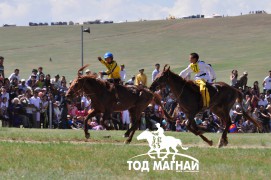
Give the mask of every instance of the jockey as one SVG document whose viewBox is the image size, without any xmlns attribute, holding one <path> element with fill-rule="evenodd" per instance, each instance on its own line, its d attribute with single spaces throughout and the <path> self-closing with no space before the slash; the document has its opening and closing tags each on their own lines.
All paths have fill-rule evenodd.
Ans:
<svg viewBox="0 0 271 180">
<path fill-rule="evenodd" d="M 190 63 L 187 68 L 183 70 L 180 74 L 181 77 L 186 78 L 193 72 L 196 73 L 195 76 L 195 80 L 199 80 L 204 79 L 206 83 L 207 82 L 211 83 L 216 79 L 216 75 L 211 65 L 199 60 L 199 55 L 196 53 L 191 53 L 190 56 Z"/>
<path fill-rule="evenodd" d="M 190 63 L 187 68 L 183 70 L 180 74 L 181 77 L 185 79 L 193 72 L 195 73 L 195 81 L 200 87 L 200 91 L 202 95 L 203 99 L 203 105 L 204 107 L 208 107 L 209 105 L 210 99 L 208 91 L 206 87 L 206 82 L 212 83 L 216 78 L 216 75 L 211 65 L 207 64 L 204 62 L 199 60 L 199 55 L 196 53 L 191 53 L 190 56 Z"/>
<path fill-rule="evenodd" d="M 114 85 L 118 85 L 119 84 L 121 79 L 120 72 L 120 68 L 117 63 L 117 62 L 113 60 L 113 54 L 110 52 L 106 52 L 104 55 L 104 60 L 100 57 L 98 57 L 98 60 L 103 64 L 106 66 L 107 70 L 106 72 L 100 72 L 101 75 L 108 75 L 108 80 L 109 82 L 113 82 Z M 118 105 L 119 103 L 119 98 L 116 90 L 115 87 L 112 90 L 113 94 L 114 92 L 116 97 L 117 103 Z"/>
</svg>

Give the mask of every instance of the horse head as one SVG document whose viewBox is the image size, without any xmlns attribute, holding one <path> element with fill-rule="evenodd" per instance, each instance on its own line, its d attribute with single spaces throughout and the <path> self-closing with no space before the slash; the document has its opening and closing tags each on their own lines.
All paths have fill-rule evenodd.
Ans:
<svg viewBox="0 0 271 180">
<path fill-rule="evenodd" d="M 78 73 L 78 77 L 75 79 L 74 79 L 69 88 L 67 92 L 66 93 L 66 97 L 69 99 L 73 97 L 73 96 L 82 92 L 84 84 L 84 77 L 80 71 L 82 71 L 88 66 L 89 66 L 88 64 L 84 66 L 79 69 L 77 75 Z"/>
<path fill-rule="evenodd" d="M 157 89 L 165 85 L 168 80 L 169 76 L 170 68 L 171 67 L 166 64 L 164 67 L 163 71 L 158 74 L 153 82 L 150 87 L 150 90 L 154 92 Z"/>
</svg>

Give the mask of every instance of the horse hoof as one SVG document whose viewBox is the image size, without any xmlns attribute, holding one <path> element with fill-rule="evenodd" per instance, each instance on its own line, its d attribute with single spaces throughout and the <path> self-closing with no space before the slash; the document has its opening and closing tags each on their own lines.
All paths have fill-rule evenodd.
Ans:
<svg viewBox="0 0 271 180">
<path fill-rule="evenodd" d="M 213 146 L 213 141 L 210 141 L 208 142 L 209 146 Z"/>
<path fill-rule="evenodd" d="M 90 134 L 88 133 L 85 135 L 86 139 L 89 139 L 90 138 Z"/>
<path fill-rule="evenodd" d="M 124 140 L 124 144 L 130 144 L 130 141 L 126 140 L 125 142 Z"/>
<path fill-rule="evenodd" d="M 224 146 L 223 140 L 221 138 L 219 141 L 218 148 L 220 148 Z"/>
<path fill-rule="evenodd" d="M 129 135 L 125 134 L 122 136 L 125 138 L 129 137 Z"/>
</svg>

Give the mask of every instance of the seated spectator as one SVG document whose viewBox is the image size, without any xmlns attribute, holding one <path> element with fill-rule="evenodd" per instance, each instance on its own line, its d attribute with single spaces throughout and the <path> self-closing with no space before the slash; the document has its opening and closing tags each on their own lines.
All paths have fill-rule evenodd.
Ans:
<svg viewBox="0 0 271 180">
<path fill-rule="evenodd" d="M 133 75 L 131 79 L 130 79 L 124 84 L 127 85 L 134 85 L 135 77 L 135 75 Z"/>
<path fill-rule="evenodd" d="M 241 128 L 241 132 L 246 133 L 252 133 L 256 132 L 256 128 L 253 123 L 248 120 L 245 120 L 242 124 Z"/>
<path fill-rule="evenodd" d="M 89 120 L 89 125 L 92 131 L 93 130 L 104 130 L 103 126 L 99 125 L 97 122 L 96 118 L 93 117 L 91 123 Z"/>
<path fill-rule="evenodd" d="M 234 122 L 235 123 L 237 124 L 240 120 L 241 119 L 243 114 L 241 109 L 240 105 L 236 105 L 236 107 L 234 111 L 233 109 L 233 114 L 231 118 Z"/>
</svg>

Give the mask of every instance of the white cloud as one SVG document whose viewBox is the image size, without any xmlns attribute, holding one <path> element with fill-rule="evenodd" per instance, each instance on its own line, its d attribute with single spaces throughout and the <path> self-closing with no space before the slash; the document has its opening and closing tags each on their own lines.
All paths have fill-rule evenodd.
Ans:
<svg viewBox="0 0 271 180">
<path fill-rule="evenodd" d="M 227 15 L 239 15 L 241 12 L 245 14 L 253 10 L 265 10 L 271 13 L 271 4 L 270 0 L 222 0 L 224 1 L 218 0 L 147 0 L 149 1 L 142 0 L 34 0 L 0 0 L 0 24 L 9 23 L 7 24 L 15 23 L 19 25 L 26 25 L 30 22 L 40 22 L 63 21 L 67 21 L 71 20 L 77 22 L 99 19 L 105 20 L 124 21 L 126 20 L 131 21 L 142 19 L 163 19 L 170 14 L 178 17 L 187 16 L 194 14 L 198 14 L 211 15 L 215 13 Z"/>
</svg>

